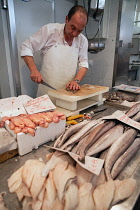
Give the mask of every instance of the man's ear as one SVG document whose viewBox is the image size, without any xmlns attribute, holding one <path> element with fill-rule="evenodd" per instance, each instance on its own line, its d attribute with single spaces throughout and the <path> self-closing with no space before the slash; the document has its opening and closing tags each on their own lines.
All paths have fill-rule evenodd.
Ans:
<svg viewBox="0 0 140 210">
<path fill-rule="evenodd" d="M 68 22 L 68 16 L 67 14 L 65 21 Z"/>
</svg>

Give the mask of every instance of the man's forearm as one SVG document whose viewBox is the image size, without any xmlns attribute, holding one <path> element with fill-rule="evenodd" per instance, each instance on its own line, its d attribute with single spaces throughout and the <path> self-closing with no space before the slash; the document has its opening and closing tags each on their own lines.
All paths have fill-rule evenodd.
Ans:
<svg viewBox="0 0 140 210">
<path fill-rule="evenodd" d="M 34 60 L 32 56 L 22 56 L 22 57 L 24 61 L 28 67 L 31 73 L 35 71 L 39 71 L 38 70 L 35 64 Z"/>
<path fill-rule="evenodd" d="M 88 69 L 84 67 L 82 69 L 81 67 L 74 79 L 78 79 L 80 81 L 83 79 Z"/>
<path fill-rule="evenodd" d="M 30 74 L 31 80 L 37 83 L 41 83 L 43 80 L 41 73 L 39 72 L 35 64 L 34 60 L 32 56 L 22 56 L 22 57 L 24 60 L 30 71 Z"/>
</svg>

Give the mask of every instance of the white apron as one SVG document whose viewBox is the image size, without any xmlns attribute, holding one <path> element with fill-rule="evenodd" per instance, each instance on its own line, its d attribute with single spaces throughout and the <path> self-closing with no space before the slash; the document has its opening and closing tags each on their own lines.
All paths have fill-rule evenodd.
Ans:
<svg viewBox="0 0 140 210">
<path fill-rule="evenodd" d="M 68 45 L 61 45 L 58 43 L 57 43 L 49 49 L 45 54 L 43 58 L 41 73 L 45 82 L 57 89 L 60 89 L 65 88 L 66 84 L 72 80 L 75 76 L 77 67 L 78 59 L 78 48 L 73 47 Z M 39 84 L 38 87 L 37 97 L 41 96 L 42 95 L 47 94 L 49 90 L 53 90 L 41 84 Z M 53 99 L 50 96 L 51 100 Z"/>
</svg>

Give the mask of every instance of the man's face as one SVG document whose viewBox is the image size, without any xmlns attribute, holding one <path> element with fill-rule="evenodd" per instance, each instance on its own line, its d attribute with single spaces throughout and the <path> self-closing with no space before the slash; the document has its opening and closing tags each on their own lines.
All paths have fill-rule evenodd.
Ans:
<svg viewBox="0 0 140 210">
<path fill-rule="evenodd" d="M 68 16 L 66 16 L 66 23 L 64 32 L 65 38 L 67 38 L 71 40 L 73 40 L 73 38 L 78 36 L 83 30 L 86 25 L 87 21 L 87 19 L 86 15 L 79 12 L 77 12 L 77 14 L 76 12 L 68 22 Z"/>
</svg>

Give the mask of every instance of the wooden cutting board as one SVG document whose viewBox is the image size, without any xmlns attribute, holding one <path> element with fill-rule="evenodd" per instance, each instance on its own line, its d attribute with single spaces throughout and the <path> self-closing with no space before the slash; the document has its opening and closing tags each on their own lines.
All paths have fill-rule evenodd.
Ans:
<svg viewBox="0 0 140 210">
<path fill-rule="evenodd" d="M 82 85 L 80 90 L 76 91 L 67 91 L 66 89 L 54 90 L 49 91 L 48 94 L 49 95 L 54 97 L 57 98 L 68 101 L 72 102 L 73 101 L 78 101 L 84 99 L 89 98 L 96 95 L 101 94 L 105 92 L 109 91 L 109 87 L 100 86 L 85 84 L 86 85 Z"/>
</svg>

